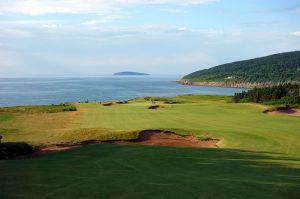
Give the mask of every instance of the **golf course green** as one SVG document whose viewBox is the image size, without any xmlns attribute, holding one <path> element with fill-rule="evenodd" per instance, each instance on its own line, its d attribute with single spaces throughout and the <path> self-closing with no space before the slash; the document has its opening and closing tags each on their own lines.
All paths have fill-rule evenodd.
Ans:
<svg viewBox="0 0 300 199">
<path fill-rule="evenodd" d="M 267 107 L 263 105 L 248 103 L 231 103 L 231 97 L 194 95 L 183 95 L 165 98 L 161 97 L 136 98 L 125 104 L 113 103 L 108 106 L 98 103 L 75 103 L 77 111 L 58 112 L 52 113 L 42 112 L 32 112 L 8 110 L 0 110 L 0 133 L 3 137 L 2 142 L 26 142 L 34 146 L 44 146 L 58 144 L 74 144 L 92 140 L 109 140 L 132 139 L 137 138 L 139 132 L 145 130 L 165 130 L 184 135 L 193 135 L 201 139 L 220 139 L 216 148 L 197 148 L 101 144 L 90 145 L 73 148 L 69 150 L 50 153 L 39 156 L 0 161 L 0 198 L 145 198 L 298 198 L 300 194 L 300 117 L 289 115 L 271 115 L 262 113 Z M 154 102 L 158 109 L 148 109 Z"/>
</svg>

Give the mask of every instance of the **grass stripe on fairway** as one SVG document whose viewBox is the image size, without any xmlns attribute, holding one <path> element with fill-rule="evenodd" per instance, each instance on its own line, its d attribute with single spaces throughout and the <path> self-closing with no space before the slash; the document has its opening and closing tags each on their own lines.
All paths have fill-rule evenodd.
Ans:
<svg viewBox="0 0 300 199">
<path fill-rule="evenodd" d="M 0 198 L 7 199 L 11 198 L 38 199 L 62 198 L 66 199 L 97 198 L 193 198 L 220 198 L 225 199 L 230 198 L 297 198 L 300 193 L 300 160 L 284 157 L 280 154 L 245 152 L 238 150 L 212 149 L 202 149 L 119 145 L 103 144 L 76 148 L 71 150 L 49 154 L 31 159 L 0 161 L 1 176 L 0 181 Z"/>
</svg>

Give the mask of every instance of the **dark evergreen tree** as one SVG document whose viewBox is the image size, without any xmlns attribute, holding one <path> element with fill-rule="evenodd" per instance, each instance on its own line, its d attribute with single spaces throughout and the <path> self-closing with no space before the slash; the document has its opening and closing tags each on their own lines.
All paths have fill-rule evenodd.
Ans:
<svg viewBox="0 0 300 199">
<path fill-rule="evenodd" d="M 257 103 L 276 104 L 299 104 L 300 106 L 300 84 L 296 84 L 286 83 L 288 84 L 284 84 L 276 86 L 263 88 L 256 88 L 246 91 L 244 91 L 240 93 L 235 93 L 234 98 L 233 96 L 233 101 L 237 103 L 242 102 L 253 102 Z"/>
</svg>

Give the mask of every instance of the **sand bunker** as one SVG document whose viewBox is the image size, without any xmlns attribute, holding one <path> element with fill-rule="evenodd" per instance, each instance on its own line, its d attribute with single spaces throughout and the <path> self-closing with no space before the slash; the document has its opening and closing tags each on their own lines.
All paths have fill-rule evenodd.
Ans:
<svg viewBox="0 0 300 199">
<path fill-rule="evenodd" d="M 111 143 L 112 144 L 131 144 L 135 145 L 166 146 L 183 147 L 206 148 L 213 148 L 217 147 L 217 144 L 219 140 L 215 139 L 211 139 L 199 140 L 197 137 L 189 135 L 190 136 L 182 136 L 169 131 L 153 130 L 146 130 L 139 133 L 139 137 L 134 140 L 129 140 L 107 141 L 99 141 L 95 140 L 85 141 L 79 144 L 74 145 L 62 144 L 53 145 L 40 147 L 40 148 L 36 150 L 33 156 L 43 155 L 44 154 L 53 152 L 66 150 L 86 145 L 95 144 Z"/>
<path fill-rule="evenodd" d="M 131 144 L 148 145 L 167 146 L 186 147 L 207 148 L 213 148 L 218 146 L 216 145 L 219 140 L 215 139 L 211 139 L 201 140 L 194 136 L 183 136 L 170 132 L 154 130 L 147 130 L 149 131 L 144 131 L 140 132 L 139 137 L 139 138 L 135 140 L 123 141 L 111 141 L 108 143 L 123 144 Z"/>
<path fill-rule="evenodd" d="M 268 114 L 273 115 L 287 115 L 296 116 L 300 116 L 300 109 L 289 109 L 285 110 L 280 110 L 269 112 L 268 113 Z"/>
<path fill-rule="evenodd" d="M 60 145 L 53 145 L 49 146 L 41 147 L 35 151 L 35 155 L 40 155 L 44 154 L 58 151 L 62 151 L 66 150 L 80 146 L 81 145 L 71 145 L 67 146 L 66 144 L 66 146 Z"/>
<path fill-rule="evenodd" d="M 147 108 L 150 109 L 157 109 L 161 107 L 158 105 L 153 105 Z"/>
</svg>

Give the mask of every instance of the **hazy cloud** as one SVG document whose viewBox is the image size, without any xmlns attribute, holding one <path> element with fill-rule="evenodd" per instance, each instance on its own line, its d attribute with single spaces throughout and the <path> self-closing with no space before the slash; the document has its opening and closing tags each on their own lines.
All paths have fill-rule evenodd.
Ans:
<svg viewBox="0 0 300 199">
<path fill-rule="evenodd" d="M 300 36 L 300 31 L 295 32 L 289 33 L 292 35 L 296 36 Z"/>
<path fill-rule="evenodd" d="M 153 4 L 177 4 L 184 5 L 199 4 L 203 4 L 215 2 L 219 0 L 108 0 L 48 0 L 11 0 L 7 1 L 0 1 L 0 13 L 19 13 L 31 15 L 36 15 L 56 13 L 68 13 L 72 14 L 93 13 L 103 13 L 112 12 L 113 10 L 128 6 L 138 5 Z"/>
<path fill-rule="evenodd" d="M 109 15 L 105 16 L 102 16 L 101 19 L 90 20 L 82 22 L 82 25 L 93 26 L 101 24 L 109 23 L 114 21 L 117 20 L 128 18 L 128 16 L 124 15 Z"/>
<path fill-rule="evenodd" d="M 16 37 L 25 38 L 32 37 L 32 33 L 29 31 L 19 29 L 9 28 L 0 28 L 0 37 Z"/>
<path fill-rule="evenodd" d="M 0 0 L 0 66 L 1 76 L 7 69 L 12 75 L 16 72 L 25 74 L 52 73 L 61 74 L 70 72 L 78 74 L 108 74 L 116 71 L 127 70 L 144 71 L 150 73 L 186 73 L 223 63 L 286 51 L 299 50 L 300 36 L 297 23 L 299 7 L 293 6 L 293 2 L 285 2 L 285 10 L 282 2 L 271 2 L 260 4 L 260 9 L 270 13 L 253 13 L 253 3 L 259 3 L 261 0 L 245 1 L 236 0 L 229 3 L 218 4 L 216 0 L 57 0 Z M 207 3 L 212 3 L 208 6 L 201 6 Z"/>
<path fill-rule="evenodd" d="M 50 29 L 55 29 L 61 26 L 62 25 L 54 24 L 44 24 L 39 27 L 43 28 Z"/>
<path fill-rule="evenodd" d="M 179 9 L 162 9 L 161 11 L 173 14 L 185 14 L 189 12 L 187 10 Z"/>
<path fill-rule="evenodd" d="M 124 57 L 120 56 L 106 57 L 98 58 L 100 57 L 94 57 L 86 58 L 76 63 L 84 66 L 96 66 L 100 67 L 109 66 L 117 66 L 134 67 L 144 65 L 147 63 L 147 66 L 152 67 L 171 65 L 176 66 L 180 65 L 184 66 L 199 65 L 199 64 L 209 66 L 216 64 L 216 61 L 205 52 L 192 52 L 189 53 L 178 55 L 160 56 L 158 55 L 154 57 L 149 57 L 145 56 L 139 57 Z M 145 60 L 152 60 L 149 62 L 145 62 Z"/>
</svg>

